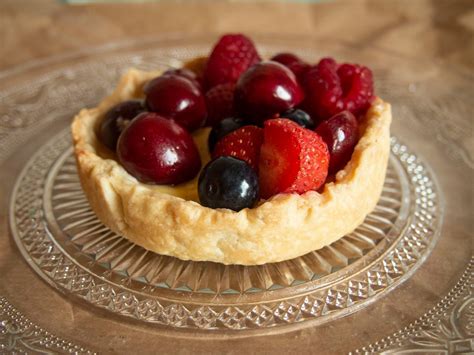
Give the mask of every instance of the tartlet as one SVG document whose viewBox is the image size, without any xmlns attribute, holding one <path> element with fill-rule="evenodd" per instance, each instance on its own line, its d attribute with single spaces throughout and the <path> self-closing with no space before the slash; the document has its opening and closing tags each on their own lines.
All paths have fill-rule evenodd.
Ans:
<svg viewBox="0 0 474 355">
<path fill-rule="evenodd" d="M 173 256 L 184 260 L 209 261 L 230 264 L 255 265 L 292 259 L 330 244 L 354 230 L 374 208 L 381 194 L 388 162 L 391 115 L 390 105 L 377 97 L 360 122 L 360 138 L 348 164 L 337 173 L 333 181 L 325 184 L 322 192 L 310 191 L 303 194 L 279 194 L 259 203 L 256 207 L 235 212 L 227 209 L 212 209 L 199 204 L 196 190 L 197 178 L 179 186 L 162 186 L 141 183 L 127 172 L 117 160 L 116 156 L 104 147 L 97 137 L 97 131 L 102 118 L 109 108 L 124 100 L 143 97 L 143 85 L 149 80 L 157 76 L 161 72 L 147 72 L 131 69 L 121 80 L 115 91 L 95 108 L 81 110 L 74 119 L 72 129 L 75 155 L 81 184 L 93 210 L 101 221 L 114 232 L 143 247 L 156 253 Z M 193 134 L 204 164 L 209 160 L 206 143 L 209 129 L 200 129 Z"/>
</svg>

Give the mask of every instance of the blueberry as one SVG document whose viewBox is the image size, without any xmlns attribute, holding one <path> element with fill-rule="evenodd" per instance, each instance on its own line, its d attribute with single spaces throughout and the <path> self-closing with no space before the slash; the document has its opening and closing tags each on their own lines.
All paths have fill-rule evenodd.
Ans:
<svg viewBox="0 0 474 355">
<path fill-rule="evenodd" d="M 217 142 L 221 139 L 226 135 L 239 128 L 246 124 L 239 118 L 230 117 L 224 119 L 217 124 L 211 131 L 208 138 L 208 143 L 209 151 L 212 152 Z"/>
<path fill-rule="evenodd" d="M 258 177 L 255 171 L 244 161 L 228 156 L 222 156 L 208 163 L 200 175 L 198 185 L 198 192 L 201 204 L 204 206 L 212 208 L 225 208 L 239 211 L 244 208 L 250 208 L 258 201 L 259 193 Z"/>
<path fill-rule="evenodd" d="M 308 129 L 314 129 L 315 125 L 314 122 L 308 113 L 300 109 L 290 109 L 280 114 L 280 117 L 289 119 L 297 123 L 301 126 Z"/>
<path fill-rule="evenodd" d="M 131 120 L 141 113 L 146 111 L 143 102 L 139 100 L 129 100 L 120 103 L 112 107 L 105 115 L 100 125 L 99 136 L 102 143 L 115 152 L 119 136 Z"/>
</svg>

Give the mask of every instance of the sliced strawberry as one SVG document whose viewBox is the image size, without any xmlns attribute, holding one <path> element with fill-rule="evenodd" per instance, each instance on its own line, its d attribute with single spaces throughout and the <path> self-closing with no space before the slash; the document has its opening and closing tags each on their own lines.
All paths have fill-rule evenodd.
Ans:
<svg viewBox="0 0 474 355">
<path fill-rule="evenodd" d="M 211 53 L 207 62 L 204 74 L 208 87 L 212 87 L 219 84 L 229 83 L 235 83 L 243 72 L 252 65 L 260 61 L 261 59 L 252 41 L 247 37 L 241 34 L 229 34 L 221 37 Z"/>
<path fill-rule="evenodd" d="M 220 156 L 231 156 L 245 161 L 257 171 L 259 162 L 260 149 L 263 139 L 263 130 L 256 126 L 252 126 L 248 125 L 240 128 L 226 135 L 217 143 L 211 157 L 216 158 Z"/>
<path fill-rule="evenodd" d="M 206 93 L 205 97 L 208 114 L 206 126 L 214 126 L 219 123 L 223 119 L 229 117 L 233 114 L 233 107 L 234 93 L 235 83 L 227 83 L 223 84 L 217 85 L 212 88 Z"/>
<path fill-rule="evenodd" d="M 264 136 L 260 154 L 259 169 L 260 173 L 260 189 L 262 198 L 268 198 L 279 193 L 302 193 L 312 190 L 316 190 L 324 184 L 328 173 L 329 155 L 327 146 L 319 135 L 313 131 L 303 128 L 293 121 L 286 119 L 274 119 L 265 121 L 263 132 Z"/>
</svg>

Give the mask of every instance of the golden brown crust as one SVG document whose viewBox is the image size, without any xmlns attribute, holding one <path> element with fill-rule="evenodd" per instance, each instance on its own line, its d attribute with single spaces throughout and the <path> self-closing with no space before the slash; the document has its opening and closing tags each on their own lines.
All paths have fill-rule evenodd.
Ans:
<svg viewBox="0 0 474 355">
<path fill-rule="evenodd" d="M 390 105 L 377 98 L 365 117 L 361 137 L 347 166 L 336 175 L 335 182 L 326 184 L 322 193 L 311 191 L 302 195 L 292 194 L 282 194 L 275 196 L 252 209 L 245 209 L 239 212 L 223 209 L 209 209 L 192 200 L 196 193 L 189 188 L 180 190 L 180 198 L 164 192 L 162 187 L 140 183 L 126 171 L 102 145 L 97 139 L 95 132 L 104 112 L 113 105 L 121 101 L 139 96 L 143 83 L 160 73 L 146 73 L 131 69 L 121 80 L 115 92 L 94 109 L 83 109 L 74 119 L 72 129 L 77 165 L 82 186 L 92 208 L 103 223 L 115 232 L 151 251 L 177 257 L 184 260 L 213 261 L 228 264 L 254 265 L 291 259 L 328 245 L 355 229 L 374 208 L 382 190 L 389 154 L 389 130 L 391 119 Z"/>
</svg>

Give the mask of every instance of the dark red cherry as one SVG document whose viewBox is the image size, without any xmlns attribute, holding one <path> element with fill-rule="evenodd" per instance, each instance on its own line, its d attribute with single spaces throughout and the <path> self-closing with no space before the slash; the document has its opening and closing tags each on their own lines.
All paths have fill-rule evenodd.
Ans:
<svg viewBox="0 0 474 355">
<path fill-rule="evenodd" d="M 99 129 L 99 137 L 103 144 L 104 144 L 111 150 L 115 151 L 119 136 L 132 119 L 146 110 L 141 100 L 129 100 L 119 103 L 111 108 L 110 108 L 104 116 Z"/>
<path fill-rule="evenodd" d="M 200 155 L 191 135 L 182 127 L 172 120 L 163 117 L 155 113 L 142 113 L 133 120 L 123 132 L 119 139 L 117 149 L 119 160 L 128 172 L 142 182 L 160 184 L 178 184 L 194 178 L 199 172 L 201 165 Z"/>
<path fill-rule="evenodd" d="M 270 59 L 273 61 L 279 62 L 289 68 L 295 75 L 300 82 L 302 82 L 303 78 L 307 71 L 311 68 L 310 65 L 294 54 L 286 52 L 282 52 L 284 53 L 279 53 Z"/>
<path fill-rule="evenodd" d="M 330 155 L 329 173 L 335 173 L 344 167 L 351 158 L 353 151 L 358 139 L 358 124 L 354 115 L 349 111 L 344 111 L 322 122 L 315 130 L 322 138 L 327 145 Z"/>
<path fill-rule="evenodd" d="M 177 68 L 175 69 L 169 69 L 164 72 L 163 75 L 174 75 L 182 77 L 187 79 L 191 81 L 197 87 L 202 91 L 202 87 L 198 77 L 194 72 L 188 69 L 184 68 Z"/>
<path fill-rule="evenodd" d="M 171 118 L 188 130 L 192 131 L 202 126 L 206 118 L 207 114 L 204 96 L 198 87 L 191 81 L 186 78 L 175 75 L 163 75 L 152 80 L 145 86 L 144 90 L 146 97 L 146 104 L 149 110 L 160 114 L 167 118 Z"/>
<path fill-rule="evenodd" d="M 302 61 L 299 57 L 294 54 L 287 52 L 281 52 L 272 57 L 271 60 L 274 61 L 278 62 L 286 66 L 287 66 L 296 62 L 298 62 Z"/>
<path fill-rule="evenodd" d="M 249 68 L 239 79 L 235 88 L 234 101 L 234 106 L 239 112 L 242 117 L 250 119 L 257 124 L 261 124 L 264 120 L 275 117 L 281 112 L 285 111 L 299 104 L 303 98 L 303 92 L 298 83 L 294 74 L 282 64 L 271 61 L 267 61 L 258 63 Z"/>
</svg>

